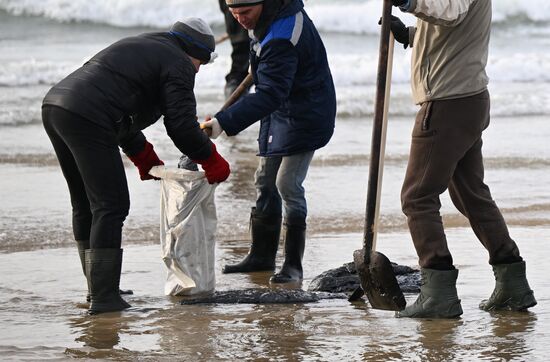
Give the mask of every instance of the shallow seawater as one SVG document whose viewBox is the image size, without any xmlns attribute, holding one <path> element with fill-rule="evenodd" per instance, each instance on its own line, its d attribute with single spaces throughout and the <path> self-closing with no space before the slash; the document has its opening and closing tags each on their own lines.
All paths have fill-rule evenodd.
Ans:
<svg viewBox="0 0 550 362">
<path fill-rule="evenodd" d="M 480 300 L 489 296 L 493 285 L 492 274 L 481 246 L 468 228 L 453 228 L 448 234 L 459 270 L 458 289 L 464 311 L 462 318 L 455 320 L 415 320 L 394 318 L 393 312 L 374 310 L 365 302 L 351 303 L 344 299 L 322 300 L 315 303 L 283 305 L 218 304 L 208 305 L 180 305 L 177 297 L 164 297 L 162 293 L 165 276 L 158 245 L 132 245 L 125 248 L 121 287 L 134 289 L 134 294 L 125 298 L 133 307 L 123 313 L 111 313 L 90 317 L 85 314 L 85 283 L 77 259 L 76 250 L 65 248 L 0 254 L 0 273 L 3 277 L 0 288 L 0 357 L 5 360 L 83 358 L 129 360 L 237 360 L 434 360 L 543 360 L 548 351 L 550 323 L 548 269 L 545 254 L 539 251 L 541 235 L 547 234 L 550 229 L 512 228 L 512 234 L 519 242 L 526 260 L 529 279 L 539 304 L 526 313 L 509 312 L 489 313 L 479 310 L 477 306 Z M 361 245 L 361 233 L 316 236 L 309 239 L 304 260 L 305 278 L 301 287 L 306 289 L 312 278 L 323 271 L 351 261 L 351 253 Z M 398 263 L 414 265 L 415 257 L 408 234 L 400 232 L 392 232 L 380 236 L 379 250 Z M 217 272 L 217 290 L 227 290 L 257 287 L 271 288 L 268 282 L 269 273 L 261 273 L 225 275 Z M 246 252 L 248 242 L 240 240 L 231 242 L 219 241 L 217 248 L 217 270 L 225 263 L 240 259 Z M 412 303 L 417 295 L 407 295 L 407 303 Z"/>
</svg>

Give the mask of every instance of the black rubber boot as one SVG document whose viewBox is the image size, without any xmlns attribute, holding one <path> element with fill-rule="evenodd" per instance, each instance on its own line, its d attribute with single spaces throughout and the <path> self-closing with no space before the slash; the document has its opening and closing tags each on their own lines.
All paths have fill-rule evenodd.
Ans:
<svg viewBox="0 0 550 362">
<path fill-rule="evenodd" d="M 396 317 L 423 318 L 436 318 L 445 319 L 456 318 L 463 314 L 460 301 L 457 295 L 456 282 L 458 274 L 458 270 L 436 270 L 423 268 L 421 271 L 421 289 L 420 294 L 414 304 L 405 308 L 403 311 L 396 312 Z"/>
<path fill-rule="evenodd" d="M 86 277 L 85 255 L 85 250 L 89 249 L 90 245 L 89 240 L 84 240 L 80 241 L 78 240 L 76 241 L 80 260 L 81 261 L 81 265 L 84 276 Z"/>
<path fill-rule="evenodd" d="M 86 250 L 90 248 L 90 244 L 89 240 L 76 240 L 80 260 L 83 273 L 87 280 L 86 272 L 85 253 Z M 87 302 L 90 302 L 90 292 L 88 288 L 86 299 Z"/>
<path fill-rule="evenodd" d="M 285 223 L 285 260 L 281 269 L 278 273 L 274 274 L 270 279 L 270 283 L 289 283 L 302 281 L 303 277 L 302 260 L 305 248 L 306 230 L 306 226 L 305 221 L 301 220 L 297 222 L 288 223 L 288 219 Z"/>
<path fill-rule="evenodd" d="M 229 79 L 226 83 L 224 87 L 224 93 L 225 99 L 228 99 L 238 87 L 241 83 L 243 81 L 238 79 L 232 78 L 234 79 Z"/>
<path fill-rule="evenodd" d="M 232 38 L 231 68 L 230 72 L 226 76 L 226 84 L 224 88 L 224 93 L 226 100 L 231 95 L 246 77 L 248 75 L 249 61 L 249 40 L 246 32 L 243 33 L 239 24 L 237 23 L 239 35 L 234 34 Z M 235 22 L 233 18 L 231 22 Z M 243 34 L 246 37 L 242 37 Z"/>
<path fill-rule="evenodd" d="M 253 207 L 250 218 L 251 242 L 251 247 L 249 253 L 240 263 L 231 265 L 225 265 L 223 269 L 223 273 L 241 273 L 257 271 L 271 271 L 275 269 L 275 259 L 279 243 L 281 227 L 281 217 L 266 216 L 258 215 Z"/>
<path fill-rule="evenodd" d="M 97 314 L 105 312 L 119 311 L 131 307 L 128 303 L 122 299 L 119 292 L 119 288 L 122 260 L 122 249 L 87 249 L 85 253 L 87 277 L 91 300 L 90 306 L 88 312 L 90 314 Z"/>
<path fill-rule="evenodd" d="M 89 240 L 76 240 L 80 260 L 84 276 L 87 278 L 86 273 L 85 252 L 85 250 L 90 249 L 90 244 Z M 132 295 L 134 291 L 130 290 L 119 290 L 120 295 Z M 90 303 L 90 292 L 89 289 L 86 297 L 86 301 Z"/>
<path fill-rule="evenodd" d="M 526 277 L 526 266 L 524 261 L 508 264 L 492 265 L 496 281 L 494 290 L 488 300 L 484 300 L 479 304 L 480 309 L 487 311 L 500 310 L 522 311 L 534 306 L 537 304 L 533 291 L 531 290 Z"/>
</svg>

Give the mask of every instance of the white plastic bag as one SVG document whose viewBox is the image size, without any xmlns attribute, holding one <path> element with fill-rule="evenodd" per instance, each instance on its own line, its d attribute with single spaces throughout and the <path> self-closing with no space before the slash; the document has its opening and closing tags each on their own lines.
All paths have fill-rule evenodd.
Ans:
<svg viewBox="0 0 550 362">
<path fill-rule="evenodd" d="M 161 179 L 160 232 L 160 241 L 163 260 L 168 269 L 165 290 L 165 295 L 189 295 L 210 292 L 215 289 L 215 235 L 217 224 L 217 220 L 214 196 L 216 184 L 211 185 L 207 181 L 203 172 L 180 169 L 168 169 L 163 166 L 156 166 L 151 169 L 150 174 Z"/>
</svg>

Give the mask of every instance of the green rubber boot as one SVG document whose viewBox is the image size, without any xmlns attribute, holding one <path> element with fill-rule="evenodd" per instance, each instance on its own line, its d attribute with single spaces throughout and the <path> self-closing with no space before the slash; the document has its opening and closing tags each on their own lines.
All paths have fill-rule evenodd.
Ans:
<svg viewBox="0 0 550 362">
<path fill-rule="evenodd" d="M 414 304 L 405 308 L 403 311 L 396 312 L 396 317 L 423 318 L 435 318 L 444 319 L 457 318 L 463 313 L 460 301 L 457 295 L 456 282 L 458 274 L 458 270 L 436 270 L 423 268 L 421 271 L 421 289 L 420 294 Z"/>
<path fill-rule="evenodd" d="M 523 311 L 538 304 L 526 278 L 526 266 L 524 261 L 515 263 L 509 264 L 492 265 L 496 281 L 494 290 L 488 300 L 484 300 L 480 303 L 479 308 L 486 311 L 501 310 Z"/>
</svg>

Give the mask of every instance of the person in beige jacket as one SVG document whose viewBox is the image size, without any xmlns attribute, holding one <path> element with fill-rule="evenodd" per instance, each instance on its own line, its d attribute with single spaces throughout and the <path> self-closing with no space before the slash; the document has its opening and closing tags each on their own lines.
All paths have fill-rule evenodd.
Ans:
<svg viewBox="0 0 550 362">
<path fill-rule="evenodd" d="M 414 100 L 420 106 L 412 133 L 412 139 L 408 165 L 401 193 L 402 206 L 419 260 L 422 278 L 421 292 L 414 304 L 397 313 L 397 317 L 428 318 L 457 318 L 463 313 L 456 287 L 458 273 L 449 250 L 440 213 L 440 195 L 448 189 L 453 203 L 460 212 L 467 217 L 474 232 L 487 251 L 496 279 L 496 285 L 490 298 L 481 302 L 480 308 L 484 310 L 524 310 L 537 304 L 527 280 L 525 263 L 514 240 L 510 237 L 507 226 L 484 181 L 484 170 L 482 154 L 482 132 L 489 124 L 490 97 L 487 89 L 488 79 L 485 69 L 487 61 L 491 24 L 491 0 L 392 0 L 394 6 L 417 17 L 417 26 L 408 28 L 396 17 L 392 17 L 391 29 L 397 41 L 412 48 L 412 92 Z"/>
</svg>

